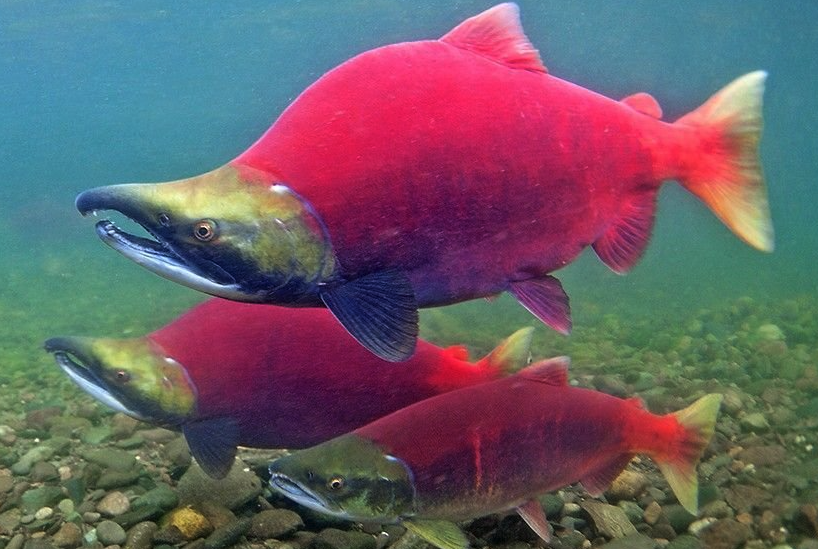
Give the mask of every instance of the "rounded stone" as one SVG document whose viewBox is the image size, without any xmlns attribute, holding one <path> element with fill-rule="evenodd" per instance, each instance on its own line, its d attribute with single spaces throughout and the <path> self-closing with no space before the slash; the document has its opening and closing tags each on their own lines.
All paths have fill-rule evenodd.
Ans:
<svg viewBox="0 0 818 549">
<path fill-rule="evenodd" d="M 125 530 L 118 524 L 110 520 L 103 520 L 96 526 L 97 536 L 98 540 L 105 546 L 114 545 L 121 545 L 125 543 L 127 536 Z"/>
<path fill-rule="evenodd" d="M 48 519 L 52 517 L 54 513 L 53 509 L 50 507 L 43 507 L 39 509 L 34 513 L 34 518 L 37 520 L 44 520 Z"/>
<path fill-rule="evenodd" d="M 260 539 L 270 539 L 287 537 L 305 525 L 298 514 L 292 511 L 284 509 L 272 509 L 263 511 L 252 517 L 252 524 L 248 536 Z"/>
<path fill-rule="evenodd" d="M 70 549 L 81 546 L 83 542 L 83 532 L 76 524 L 69 522 L 65 522 L 60 528 L 52 537 L 52 541 L 54 545 L 61 548 Z"/>
<path fill-rule="evenodd" d="M 97 504 L 96 509 L 101 515 L 108 517 L 113 517 L 121 515 L 129 511 L 131 507 L 129 498 L 123 493 L 119 491 L 112 491 L 104 496 Z"/>
</svg>

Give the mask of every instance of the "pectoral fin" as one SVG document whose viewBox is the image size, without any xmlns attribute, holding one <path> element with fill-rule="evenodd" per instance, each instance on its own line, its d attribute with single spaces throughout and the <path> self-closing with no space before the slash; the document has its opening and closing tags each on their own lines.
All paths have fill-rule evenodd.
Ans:
<svg viewBox="0 0 818 549">
<path fill-rule="evenodd" d="M 547 275 L 541 278 L 512 282 L 510 286 L 510 291 L 522 305 L 543 322 L 554 329 L 566 335 L 571 331 L 571 321 L 568 297 L 557 278 Z"/>
<path fill-rule="evenodd" d="M 465 535 L 456 524 L 451 522 L 442 520 L 413 519 L 404 521 L 403 524 L 406 528 L 420 537 L 429 543 L 441 549 L 467 549 L 470 545 Z"/>
<path fill-rule="evenodd" d="M 192 422 L 184 425 L 182 430 L 188 444 L 191 454 L 205 473 L 214 478 L 219 479 L 223 478 L 228 474 L 236 456 L 238 443 L 238 426 L 232 418 L 223 417 Z"/>
<path fill-rule="evenodd" d="M 392 362 L 406 361 L 414 353 L 418 334 L 418 308 L 413 289 L 407 277 L 399 271 L 387 270 L 370 274 L 321 291 L 321 298 L 326 306 L 350 334 L 360 343 L 380 358 Z"/>
<path fill-rule="evenodd" d="M 538 500 L 530 500 L 516 508 L 518 513 L 535 533 L 545 541 L 549 543 L 551 535 L 551 528 L 548 522 L 542 506 Z"/>
</svg>

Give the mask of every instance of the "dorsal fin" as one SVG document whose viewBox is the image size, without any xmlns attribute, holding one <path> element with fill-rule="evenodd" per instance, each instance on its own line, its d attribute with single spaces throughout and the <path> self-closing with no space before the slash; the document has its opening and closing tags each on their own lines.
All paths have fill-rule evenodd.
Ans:
<svg viewBox="0 0 818 549">
<path fill-rule="evenodd" d="M 562 356 L 544 360 L 529 366 L 520 371 L 518 375 L 530 380 L 557 386 L 564 386 L 568 384 L 568 368 L 570 364 L 570 358 L 566 356 Z"/>
<path fill-rule="evenodd" d="M 661 107 L 656 99 L 646 92 L 638 92 L 622 99 L 621 102 L 639 112 L 660 120 L 663 114 Z"/>
<path fill-rule="evenodd" d="M 468 50 L 510 67 L 545 73 L 547 69 L 542 62 L 537 51 L 525 35 L 520 20 L 518 7 L 515 3 L 509 2 L 500 4 L 464 21 L 445 35 L 440 40 L 456 47 Z"/>
<path fill-rule="evenodd" d="M 469 358 L 469 354 L 468 350 L 465 345 L 455 345 L 443 349 L 443 354 L 448 357 L 455 360 L 463 361 L 467 361 Z"/>
</svg>

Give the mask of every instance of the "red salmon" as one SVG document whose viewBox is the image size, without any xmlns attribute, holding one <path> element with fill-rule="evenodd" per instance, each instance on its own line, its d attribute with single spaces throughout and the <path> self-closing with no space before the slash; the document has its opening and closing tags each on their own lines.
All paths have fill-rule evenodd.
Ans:
<svg viewBox="0 0 818 549">
<path fill-rule="evenodd" d="M 393 44 L 362 53 L 325 74 L 298 97 L 258 141 L 229 164 L 204 175 L 166 184 L 124 185 L 89 190 L 77 197 L 77 207 L 85 213 L 101 209 L 118 209 L 144 226 L 160 243 L 128 235 L 106 220 L 97 225 L 102 238 L 121 252 L 163 276 L 216 295 L 239 300 L 327 306 L 356 339 L 384 358 L 401 361 L 411 354 L 417 331 L 417 308 L 443 305 L 508 291 L 541 320 L 563 333 L 572 327 L 567 296 L 552 273 L 573 261 L 589 245 L 607 266 L 620 274 L 634 266 L 648 244 L 661 183 L 673 178 L 706 203 L 725 224 L 748 243 L 764 251 L 773 249 L 773 233 L 758 152 L 762 124 L 761 107 L 765 72 L 753 72 L 734 81 L 693 112 L 672 123 L 662 121 L 660 105 L 645 92 L 616 101 L 550 75 L 521 28 L 517 6 L 507 2 L 467 20 L 440 39 Z"/>
</svg>

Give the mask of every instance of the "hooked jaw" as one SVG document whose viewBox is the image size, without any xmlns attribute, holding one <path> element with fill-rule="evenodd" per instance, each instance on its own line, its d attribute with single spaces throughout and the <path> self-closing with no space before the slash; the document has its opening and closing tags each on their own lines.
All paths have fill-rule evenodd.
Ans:
<svg viewBox="0 0 818 549">
<path fill-rule="evenodd" d="M 96 214 L 104 210 L 118 211 L 143 227 L 150 238 L 129 234 L 108 219 L 97 222 L 96 231 L 101 240 L 131 260 L 160 276 L 202 292 L 236 301 L 251 302 L 285 303 L 299 301 L 316 292 L 317 285 L 333 273 L 334 261 L 326 229 L 309 204 L 285 185 L 276 184 L 273 175 L 229 164 L 210 172 L 191 178 L 164 183 L 115 185 L 91 189 L 78 195 L 75 205 L 82 215 Z"/>
</svg>

